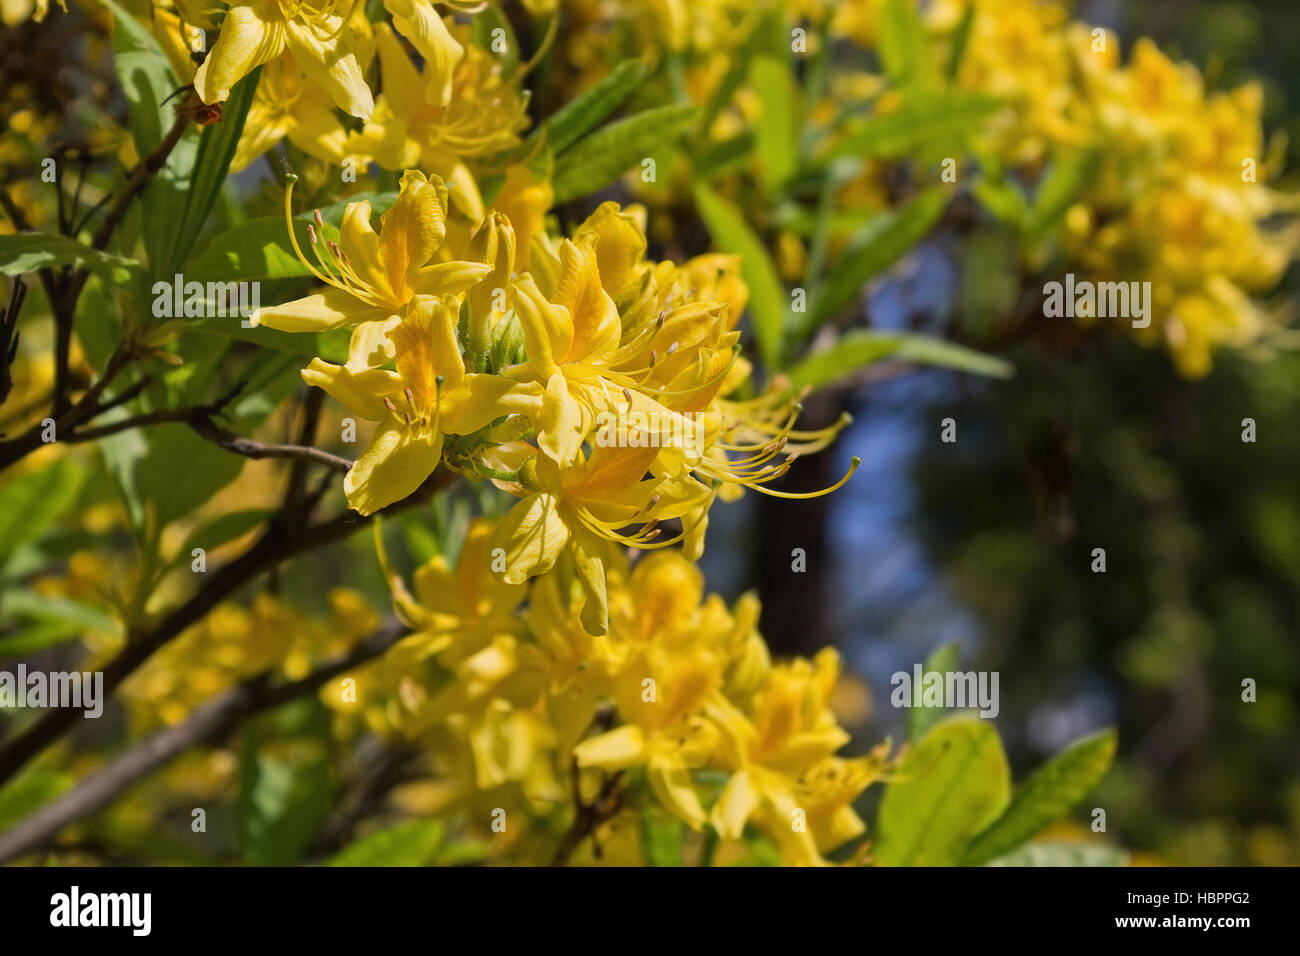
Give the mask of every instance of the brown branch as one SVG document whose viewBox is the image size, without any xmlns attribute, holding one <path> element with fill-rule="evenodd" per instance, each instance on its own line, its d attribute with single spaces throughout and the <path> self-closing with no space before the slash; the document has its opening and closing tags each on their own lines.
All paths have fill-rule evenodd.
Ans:
<svg viewBox="0 0 1300 956">
<path fill-rule="evenodd" d="M 594 842 L 595 831 L 601 823 L 615 815 L 621 807 L 622 793 L 616 790 L 624 772 L 619 771 L 604 779 L 595 799 L 589 804 L 583 803 L 580 784 L 580 769 L 575 756 L 570 767 L 572 796 L 575 810 L 573 822 L 562 838 L 554 853 L 550 866 L 565 866 L 573 852 L 589 837 L 593 838 L 593 850 L 596 857 L 600 857 L 600 846 Z M 607 731 L 613 726 L 615 715 L 612 707 L 604 706 L 595 715 L 592 728 L 598 731 Z"/>
<path fill-rule="evenodd" d="M 131 785 L 193 746 L 220 741 L 245 718 L 313 692 L 335 677 L 384 653 L 408 632 L 406 627 L 396 620 L 389 620 L 348 652 L 318 668 L 302 679 L 281 685 L 272 685 L 270 671 L 247 680 L 199 706 L 184 723 L 155 733 L 79 783 L 76 787 L 0 834 L 0 864 L 45 845 L 64 828 L 107 805 Z"/>
<path fill-rule="evenodd" d="M 327 521 L 304 527 L 286 526 L 282 520 L 274 520 L 263 534 L 244 554 L 214 572 L 197 592 L 151 626 L 130 634 L 122 651 L 103 668 L 104 694 L 109 695 L 156 651 L 196 622 L 240 588 L 288 559 L 344 539 L 370 522 L 371 518 L 347 511 Z M 78 718 L 77 710 L 59 709 L 50 711 L 0 749 L 0 784 L 9 779 L 32 758 L 68 731 Z M 439 468 L 415 493 L 383 510 L 380 514 L 393 514 L 422 503 L 454 482 L 457 477 L 446 468 Z"/>
<path fill-rule="evenodd" d="M 301 462 L 311 462 L 325 465 L 339 472 L 346 473 L 353 465 L 350 460 L 310 446 L 298 445 L 267 444 L 243 437 L 216 426 L 201 410 L 193 410 L 185 421 L 196 433 L 230 451 L 253 459 L 270 458 L 289 458 Z"/>
<path fill-rule="evenodd" d="M 91 246 L 98 251 L 104 250 L 131 203 L 144 189 L 150 178 L 165 165 L 172 152 L 189 127 L 193 114 L 189 100 L 178 108 L 173 124 L 157 147 L 134 167 L 123 189 L 117 194 L 99 226 L 92 235 Z M 68 274 L 59 294 L 50 301 L 55 316 L 56 344 L 55 387 L 53 411 L 56 418 L 68 408 L 69 376 L 69 351 L 76 304 L 90 274 L 87 268 L 83 267 Z M 193 99 L 196 95 L 191 91 L 188 96 Z"/>
</svg>

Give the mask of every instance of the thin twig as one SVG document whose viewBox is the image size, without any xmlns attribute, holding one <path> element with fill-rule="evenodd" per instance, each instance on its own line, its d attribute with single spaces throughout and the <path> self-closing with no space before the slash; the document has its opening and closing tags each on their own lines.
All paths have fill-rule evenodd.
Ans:
<svg viewBox="0 0 1300 956">
<path fill-rule="evenodd" d="M 265 531 L 244 554 L 210 574 L 196 593 L 150 626 L 128 634 L 124 648 L 103 670 L 103 693 L 107 697 L 152 654 L 209 613 L 220 602 L 257 577 L 293 557 L 344 539 L 373 520 L 350 511 L 327 521 L 303 527 L 286 526 L 282 520 L 273 520 Z M 0 784 L 9 779 L 31 759 L 69 730 L 79 717 L 77 710 L 57 709 L 49 711 L 0 749 Z M 457 477 L 446 468 L 439 468 L 415 493 L 383 510 L 380 514 L 394 514 L 424 502 L 453 483 Z"/>
<path fill-rule="evenodd" d="M 244 719 L 315 691 L 327 681 L 381 655 L 407 633 L 406 626 L 391 619 L 348 652 L 317 668 L 304 678 L 282 685 L 273 685 L 270 671 L 247 680 L 199 706 L 183 724 L 157 732 L 79 783 L 75 788 L 0 834 L 0 864 L 45 845 L 65 827 L 102 808 L 138 780 L 161 767 L 191 747 L 221 740 Z"/>
</svg>

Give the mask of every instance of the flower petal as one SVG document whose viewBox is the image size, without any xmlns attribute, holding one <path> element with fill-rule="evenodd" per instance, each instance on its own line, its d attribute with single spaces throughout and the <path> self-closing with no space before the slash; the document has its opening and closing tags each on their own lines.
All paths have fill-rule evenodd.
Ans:
<svg viewBox="0 0 1300 956">
<path fill-rule="evenodd" d="M 437 106 L 446 106 L 451 100 L 454 70 L 464 54 L 464 48 L 451 34 L 429 0 L 385 0 L 384 5 L 394 19 L 394 25 L 412 44 L 424 60 L 428 83 L 424 97 Z"/>
<path fill-rule="evenodd" d="M 314 358 L 308 367 L 302 370 L 302 377 L 308 385 L 322 388 L 326 393 L 362 418 L 372 421 L 382 421 L 388 417 L 388 411 L 383 401 L 384 396 L 395 394 L 401 387 L 400 376 L 388 370 L 376 368 L 355 371 Z"/>
<path fill-rule="evenodd" d="M 377 428 L 367 450 L 345 476 L 344 487 L 349 506 L 363 515 L 369 515 L 394 502 L 404 499 L 416 490 L 435 469 L 440 461 L 443 442 L 441 432 L 413 438 L 409 429 L 391 419 Z"/>
<path fill-rule="evenodd" d="M 729 840 L 739 839 L 743 832 L 745 824 L 758 806 L 760 795 L 755 787 L 748 771 L 742 770 L 732 775 L 723 789 L 712 809 L 711 822 L 721 838 Z"/>
<path fill-rule="evenodd" d="M 493 535 L 493 548 L 503 548 L 506 556 L 506 570 L 503 577 L 509 584 L 523 584 L 529 577 L 544 573 L 552 568 L 570 538 L 569 530 L 559 515 L 557 499 L 552 495 L 539 493 L 530 495 L 516 503 L 501 521 Z"/>
<path fill-rule="evenodd" d="M 309 78 L 328 93 L 335 104 L 348 113 L 367 120 L 374 111 L 373 97 L 352 49 L 353 37 L 350 29 L 343 22 L 343 18 L 336 15 L 323 19 L 318 31 L 315 25 L 308 25 L 294 18 L 285 22 L 285 40 L 292 55 Z"/>
<path fill-rule="evenodd" d="M 581 767 L 597 767 L 611 771 L 624 769 L 637 765 L 644 759 L 645 743 L 643 732 L 634 725 L 625 725 L 583 741 L 574 748 L 574 756 Z"/>
<path fill-rule="evenodd" d="M 222 22 L 218 39 L 195 75 L 195 89 L 205 104 L 227 100 L 235 84 L 259 65 L 267 63 L 285 48 L 286 36 L 276 0 L 257 0 L 253 3 L 233 5 Z"/>
<path fill-rule="evenodd" d="M 316 332 L 384 319 L 388 317 L 388 310 L 371 307 L 348 293 L 331 286 L 321 291 L 278 306 L 261 308 L 255 311 L 248 320 L 252 326 L 261 325 L 284 332 Z"/>
</svg>

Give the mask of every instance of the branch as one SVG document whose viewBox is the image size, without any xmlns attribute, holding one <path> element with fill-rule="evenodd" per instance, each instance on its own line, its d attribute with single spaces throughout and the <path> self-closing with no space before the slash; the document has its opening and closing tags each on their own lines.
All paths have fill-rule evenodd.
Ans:
<svg viewBox="0 0 1300 956">
<path fill-rule="evenodd" d="M 267 444 L 240 436 L 217 426 L 200 410 L 192 410 L 186 421 L 196 433 L 230 451 L 253 459 L 270 458 L 289 458 L 301 461 L 323 464 L 341 473 L 346 473 L 353 465 L 350 460 L 310 446 L 302 445 Z"/>
<path fill-rule="evenodd" d="M 206 615 L 218 604 L 246 584 L 290 558 L 344 539 L 371 521 L 374 516 L 362 516 L 350 511 L 322 523 L 299 528 L 288 527 L 281 521 L 273 521 L 260 538 L 241 556 L 213 573 L 196 593 L 153 625 L 129 635 L 122 651 L 103 668 L 105 696 L 109 695 L 156 651 Z M 0 784 L 9 779 L 26 763 L 69 730 L 78 718 L 78 712 L 71 709 L 51 710 L 0 749 Z M 454 482 L 457 476 L 445 468 L 440 468 L 411 496 L 384 509 L 378 514 L 390 515 L 422 503 Z"/>
<path fill-rule="evenodd" d="M 164 765 L 192 746 L 221 740 L 244 719 L 310 693 L 333 678 L 384 653 L 408 632 L 404 624 L 391 619 L 345 654 L 325 664 L 300 680 L 277 686 L 271 684 L 272 674 L 268 671 L 247 680 L 201 705 L 180 725 L 157 732 L 82 781 L 68 793 L 30 815 L 0 835 L 0 864 L 40 847 L 66 827 L 105 806 L 135 782 Z"/>
</svg>

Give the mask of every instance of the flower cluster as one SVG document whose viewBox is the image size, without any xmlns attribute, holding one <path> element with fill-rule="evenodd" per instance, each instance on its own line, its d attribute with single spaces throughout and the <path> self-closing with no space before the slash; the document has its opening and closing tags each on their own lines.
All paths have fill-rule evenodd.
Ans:
<svg viewBox="0 0 1300 956">
<path fill-rule="evenodd" d="M 361 418 L 377 423 L 368 446 L 344 479 L 348 502 L 359 513 L 371 514 L 414 493 L 440 465 L 473 480 L 489 481 L 519 499 L 495 532 L 506 581 L 516 585 L 551 569 L 567 552 L 586 588 L 585 622 L 594 634 L 607 628 L 606 569 L 620 546 L 656 550 L 681 542 L 691 558 L 700 554 L 709 506 L 723 487 L 733 495 L 744 487 L 781 497 L 809 497 L 768 487 L 786 472 L 794 455 L 823 448 L 845 423 L 812 432 L 794 430 L 799 395 L 780 385 L 753 399 L 730 399 L 749 378 L 734 326 L 746 294 L 733 257 L 710 255 L 680 265 L 645 260 L 645 237 L 635 213 L 605 203 L 566 238 L 555 241 L 542 231 L 532 235 L 528 272 L 517 271 L 517 238 L 508 218 L 494 208 L 466 239 L 448 229 L 448 192 L 438 176 L 407 170 L 398 197 L 373 229 L 369 202 L 349 203 L 336 241 L 327 237 L 323 218 L 308 228 L 314 263 L 292 239 L 300 256 L 326 288 L 301 299 L 257 311 L 252 322 L 292 333 L 351 327 L 349 354 L 342 365 L 315 358 L 302 374 Z M 660 524 L 677 519 L 679 533 L 662 538 Z M 286 215 L 291 217 L 292 183 L 286 191 Z"/>
<path fill-rule="evenodd" d="M 1010 104 L 991 132 L 992 147 L 1002 163 L 1029 176 L 1069 151 L 1088 150 L 1096 156 L 1097 172 L 1092 182 L 1066 212 L 1057 239 L 1067 258 L 1093 275 L 1151 282 L 1154 323 L 1134 333 L 1166 345 L 1184 374 L 1197 377 L 1208 372 L 1215 347 L 1246 347 L 1268 336 L 1278 323 L 1252 296 L 1273 289 L 1295 252 L 1297 235 L 1294 225 L 1266 226 L 1278 213 L 1295 213 L 1296 199 L 1266 185 L 1281 171 L 1281 154 L 1265 146 L 1261 129 L 1262 90 L 1256 82 L 1212 94 L 1193 65 L 1171 61 L 1151 40 L 1138 40 L 1124 64 L 1116 34 L 1069 20 L 1062 5 L 1019 0 L 1001 5 L 996 16 L 975 16 L 957 82 L 960 87 L 996 95 Z M 966 4 L 948 3 L 930 21 L 937 38 L 947 39 L 955 29 Z M 1041 261 L 1041 250 L 1028 251 Z"/>
<path fill-rule="evenodd" d="M 339 712 L 360 714 L 371 729 L 407 738 L 427 746 L 432 777 L 455 785 L 438 793 L 440 812 L 458 811 L 485 832 L 494 807 L 531 822 L 507 828 L 503 852 L 527 853 L 531 841 L 546 842 L 556 811 L 570 803 L 568 771 L 577 761 L 576 798 L 585 803 L 612 781 L 645 783 L 619 792 L 648 792 L 660 806 L 697 832 L 710 823 L 724 844 L 741 840 L 748 823 L 767 835 L 790 864 L 821 864 L 826 854 L 865 831 L 851 803 L 886 772 L 888 744 L 860 758 L 836 756 L 849 738 L 828 707 L 840 671 L 837 655 L 829 648 L 811 659 L 773 663 L 757 627 L 759 601 L 748 594 L 730 608 L 716 595 L 706 595 L 701 572 L 677 550 L 660 551 L 631 562 L 621 553 L 607 566 L 608 631 L 594 635 L 585 624 L 583 573 L 567 555 L 552 572 L 520 586 L 495 571 L 492 544 L 499 529 L 481 518 L 470 526 L 455 568 L 441 555 L 416 570 L 410 588 L 393 574 L 396 608 L 413 632 L 378 662 L 356 675 L 356 694 L 347 694 L 340 681 L 323 688 L 320 699 Z M 606 813 L 595 843 L 619 848 L 618 831 L 636 828 L 637 807 L 630 805 Z M 639 862 L 639 848 L 630 845 L 605 857 L 611 862 Z"/>
</svg>

